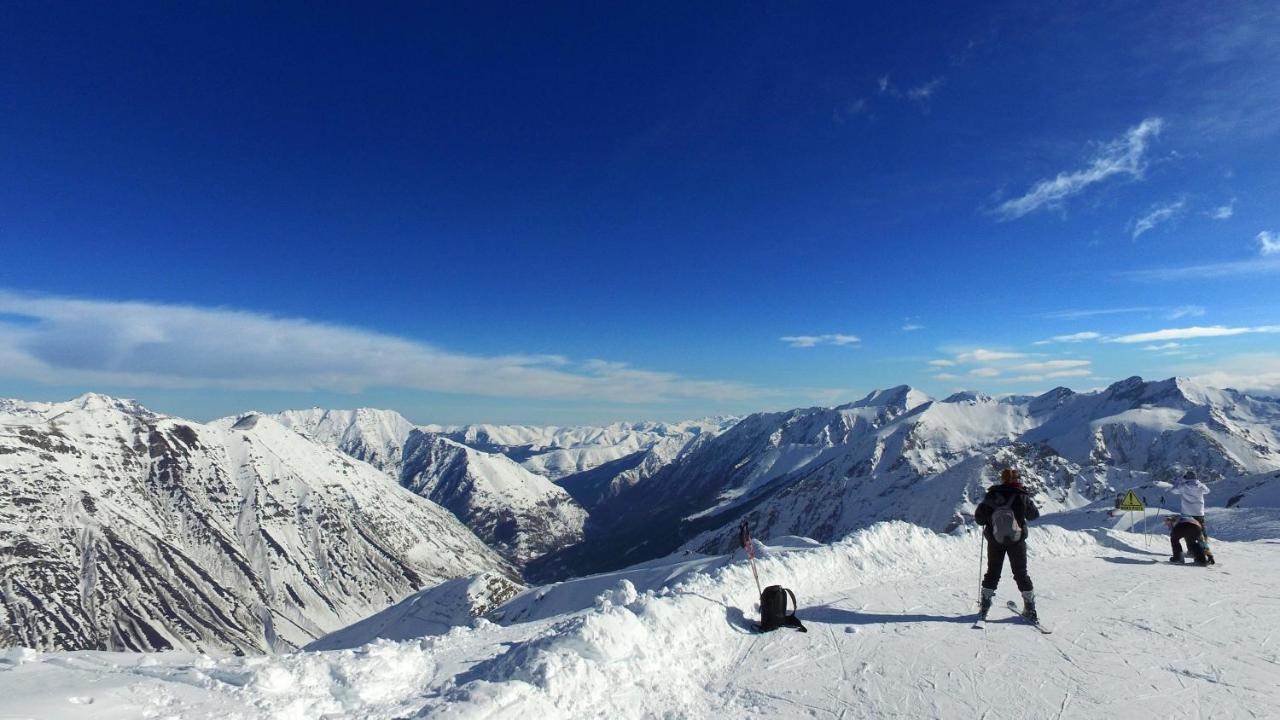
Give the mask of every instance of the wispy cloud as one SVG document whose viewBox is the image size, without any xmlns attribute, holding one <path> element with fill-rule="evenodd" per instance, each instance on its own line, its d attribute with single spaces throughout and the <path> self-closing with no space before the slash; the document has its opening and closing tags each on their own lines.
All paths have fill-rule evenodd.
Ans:
<svg viewBox="0 0 1280 720">
<path fill-rule="evenodd" d="M 1088 317 L 1145 312 L 1150 312 L 1160 309 L 1155 307 L 1145 306 L 1133 307 L 1110 308 L 1096 309 L 1076 309 L 1044 313 L 1040 316 L 1049 319 L 1080 319 Z"/>
<path fill-rule="evenodd" d="M 989 378 L 997 376 L 1001 374 L 1001 370 L 993 367 L 981 367 L 970 370 L 969 375 L 975 377 Z"/>
<path fill-rule="evenodd" d="M 928 364 L 932 366 L 939 367 L 952 367 L 957 364 L 955 361 L 947 359 L 936 359 L 928 361 Z"/>
<path fill-rule="evenodd" d="M 1148 332 L 1137 333 L 1110 338 L 1108 342 L 1129 344 L 1138 343 L 1201 338 L 1230 336 L 1259 333 L 1275 333 L 1280 332 L 1280 324 L 1270 326 L 1242 327 L 1210 326 L 1203 327 L 1197 326 L 1182 328 L 1165 329 Z"/>
<path fill-rule="evenodd" d="M 836 107 L 833 111 L 833 120 L 838 123 L 842 124 L 850 119 L 858 116 L 865 115 L 870 112 L 870 102 L 865 98 L 857 98 Z"/>
<path fill-rule="evenodd" d="M 1075 343 L 1096 340 L 1103 337 L 1100 333 L 1092 331 L 1084 331 L 1070 334 L 1054 336 L 1045 340 L 1035 342 L 1036 345 L 1041 345 L 1055 343 Z"/>
<path fill-rule="evenodd" d="M 824 334 L 822 335 L 810 335 L 784 336 L 778 339 L 794 348 L 811 348 L 820 345 L 847 346 L 861 342 L 858 336 L 846 334 Z"/>
<path fill-rule="evenodd" d="M 1007 384 L 1021 384 L 1040 383 L 1048 380 L 1078 377 L 1087 377 L 1092 374 L 1092 370 L 1086 369 L 1072 369 L 1049 372 L 1040 374 L 1024 374 L 1002 378 L 998 381 Z"/>
<path fill-rule="evenodd" d="M 1166 316 L 1167 319 L 1177 319 L 1185 317 L 1199 317 L 1206 314 L 1206 310 L 1202 306 L 1194 305 L 1185 305 L 1170 309 Z"/>
<path fill-rule="evenodd" d="M 1091 361 L 1084 359 L 1061 359 L 1038 362 L 1024 363 L 1014 366 L 1014 370 L 1028 372 L 1047 372 L 1086 367 L 1091 365 Z"/>
<path fill-rule="evenodd" d="M 940 76 L 932 79 L 918 86 L 910 88 L 905 93 L 907 98 L 917 101 L 923 101 L 928 99 L 944 84 L 944 78 Z"/>
<path fill-rule="evenodd" d="M 918 324 L 909 322 L 905 324 L 900 328 L 904 332 L 910 332 L 917 331 L 925 329 L 925 326 Z"/>
<path fill-rule="evenodd" d="M 1138 281 L 1178 281 L 1192 279 L 1207 279 L 1276 273 L 1280 271 L 1280 257 L 1258 257 L 1246 260 L 1177 267 L 1152 268 L 1120 272 L 1117 276 Z"/>
<path fill-rule="evenodd" d="M 1274 255 L 1280 253 L 1280 234 L 1268 231 L 1260 231 L 1256 237 L 1256 239 L 1259 244 L 1259 251 L 1261 255 L 1266 256 Z"/>
<path fill-rule="evenodd" d="M 1217 220 L 1225 220 L 1231 218 L 1234 213 L 1234 208 L 1237 200 L 1233 197 L 1230 202 L 1225 205 L 1219 206 L 1210 212 L 1210 218 Z"/>
<path fill-rule="evenodd" d="M 981 363 L 1020 358 L 1025 357 L 1025 353 L 1002 351 L 993 351 L 980 348 L 971 351 L 960 353 L 955 356 L 956 361 L 962 363 L 978 362 Z"/>
<path fill-rule="evenodd" d="M 1178 349 L 1183 347 L 1182 344 L 1174 342 L 1169 342 L 1164 344 L 1147 346 L 1148 347 L 1142 348 L 1147 351 L 1166 351 Z"/>
<path fill-rule="evenodd" d="M 576 363 L 561 355 L 520 355 L 481 356 L 448 351 L 414 340 L 351 327 L 222 308 L 38 296 L 0 291 L 0 315 L 26 318 L 21 322 L 0 321 L 0 376 L 46 383 L 175 388 L 220 388 L 250 390 L 359 392 L 376 386 L 489 396 L 588 399 L 633 403 L 682 399 L 742 400 L 771 395 L 770 391 L 734 382 L 695 379 L 603 361 Z"/>
<path fill-rule="evenodd" d="M 1265 274 L 1280 271 L 1280 234 L 1270 231 L 1260 231 L 1255 238 L 1259 254 L 1251 259 L 1177 267 L 1153 268 L 1120 272 L 1119 276 L 1142 281 L 1173 281 L 1189 279 L 1206 279 L 1248 275 Z"/>
<path fill-rule="evenodd" d="M 1054 177 L 1038 181 L 1022 196 L 1005 201 L 998 206 L 995 212 L 1001 220 L 1014 220 L 1041 209 L 1059 207 L 1066 200 L 1090 186 L 1118 175 L 1141 177 L 1146 167 L 1146 153 L 1150 143 L 1163 130 L 1163 119 L 1149 118 L 1126 132 L 1123 137 L 1105 144 L 1097 155 L 1082 169 L 1060 173 Z"/>
<path fill-rule="evenodd" d="M 1147 213 L 1133 221 L 1132 239 L 1136 239 L 1161 224 L 1174 219 L 1182 212 L 1186 205 L 1186 199 L 1180 199 L 1176 201 L 1156 204 L 1149 209 Z"/>
</svg>

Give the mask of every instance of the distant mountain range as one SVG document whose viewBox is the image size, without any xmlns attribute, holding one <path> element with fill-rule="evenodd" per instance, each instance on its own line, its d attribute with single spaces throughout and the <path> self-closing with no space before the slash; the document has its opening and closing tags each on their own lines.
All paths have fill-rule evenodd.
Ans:
<svg viewBox="0 0 1280 720">
<path fill-rule="evenodd" d="M 64 404 L 0 401 L 0 563 L 4 575 L 0 610 L 8 642 L 46 648 L 216 649 L 245 652 L 298 647 L 445 579 L 460 579 L 428 597 L 450 597 L 448 616 L 429 621 L 446 627 L 470 607 L 486 607 L 518 590 L 522 579 L 540 582 L 617 568 L 680 550 L 719 553 L 732 547 L 736 523 L 745 516 L 759 539 L 798 534 L 825 542 L 881 520 L 905 520 L 943 533 L 971 523 L 973 507 L 1003 466 L 1017 466 L 1046 512 L 1082 507 L 1119 490 L 1193 472 L 1210 482 L 1280 469 L 1280 402 L 1174 379 L 1152 382 L 1133 377 L 1085 394 L 1060 387 L 1040 396 L 995 398 L 967 392 L 936 400 L 906 386 L 877 391 L 854 403 L 680 423 L 615 424 L 606 427 L 418 426 L 389 410 L 300 410 L 269 415 L 251 413 L 203 424 L 161 416 L 131 402 L 92 394 Z M 392 612 L 419 616 L 412 603 Z"/>
<path fill-rule="evenodd" d="M 1078 393 L 1060 387 L 1039 396 L 994 398 L 963 392 L 938 401 L 906 386 L 873 392 L 862 400 L 835 408 L 810 408 L 748 416 L 728 430 L 688 448 L 641 482 L 629 486 L 593 509 L 585 541 L 531 563 L 525 577 L 546 580 L 621 567 L 683 549 L 720 553 L 733 545 L 735 525 L 745 516 L 759 538 L 796 534 L 826 542 L 880 520 L 900 519 L 944 532 L 970 522 L 976 504 L 1004 466 L 1018 467 L 1046 511 L 1083 506 L 1121 487 L 1127 488 L 1192 472 L 1209 481 L 1280 469 L 1280 401 L 1204 387 L 1179 377 L 1151 383 L 1134 376 L 1096 392 Z"/>
</svg>

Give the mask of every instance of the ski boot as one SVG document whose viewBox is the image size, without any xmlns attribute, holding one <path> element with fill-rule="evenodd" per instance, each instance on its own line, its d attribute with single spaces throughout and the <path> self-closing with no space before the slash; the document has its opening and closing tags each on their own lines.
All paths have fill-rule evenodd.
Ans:
<svg viewBox="0 0 1280 720">
<path fill-rule="evenodd" d="M 995 593 L 995 589 L 990 589 L 983 587 L 980 605 L 979 618 L 985 621 L 992 605 Z"/>
<path fill-rule="evenodd" d="M 1034 624 L 1039 622 L 1036 608 L 1034 591 L 1022 591 L 1022 595 L 1024 602 L 1024 606 L 1021 614 L 1030 622 Z"/>
</svg>

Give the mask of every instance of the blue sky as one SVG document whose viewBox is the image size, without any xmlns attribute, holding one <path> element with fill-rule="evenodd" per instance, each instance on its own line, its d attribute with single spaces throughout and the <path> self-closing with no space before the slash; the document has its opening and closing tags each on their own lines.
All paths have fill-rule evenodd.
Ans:
<svg viewBox="0 0 1280 720">
<path fill-rule="evenodd" d="M 236 5 L 4 3 L 0 23 L 0 396 L 59 400 L 90 389 L 135 397 L 157 409 L 202 419 L 250 408 L 371 405 L 397 408 L 416 421 L 562 423 L 675 418 L 847 401 L 877 387 L 907 383 L 939 396 L 964 387 L 996 394 L 1099 386 L 1130 375 L 1184 375 L 1264 393 L 1280 389 L 1280 7 L 1274 3 L 1126 3 L 1027 8 L 1026 3 L 893 9 L 849 3 L 519 7 L 514 4 Z"/>
</svg>

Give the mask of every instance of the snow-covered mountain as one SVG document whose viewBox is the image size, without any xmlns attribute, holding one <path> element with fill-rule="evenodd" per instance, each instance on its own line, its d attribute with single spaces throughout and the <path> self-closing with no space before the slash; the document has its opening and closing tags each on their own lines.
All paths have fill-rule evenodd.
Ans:
<svg viewBox="0 0 1280 720">
<path fill-rule="evenodd" d="M 591 528 L 584 543 L 538 561 L 526 573 L 536 579 L 551 579 L 621 566 L 666 553 L 680 546 L 708 552 L 724 552 L 733 541 L 732 527 L 745 515 L 762 538 L 797 534 L 826 541 L 881 520 L 900 519 L 942 531 L 967 523 L 984 489 L 1005 465 L 1018 466 L 1046 510 L 1080 507 L 1118 488 L 1163 480 L 1192 469 L 1208 480 L 1280 469 L 1280 402 L 1202 387 L 1182 378 L 1149 383 L 1134 377 L 1093 393 L 1076 393 L 1061 387 L 1038 397 L 993 398 L 964 392 L 937 402 L 906 386 L 876 392 L 857 402 L 834 408 L 811 408 L 750 416 L 665 465 L 648 479 L 594 508 Z"/>
<path fill-rule="evenodd" d="M 530 472 L 555 480 L 621 461 L 629 468 L 639 464 L 648 451 L 660 443 L 684 445 L 699 434 L 719 432 L 736 422 L 735 418 L 717 417 L 674 423 L 616 423 L 605 426 L 541 426 L 489 424 L 416 426 L 395 411 L 370 408 L 347 410 L 313 408 L 280 412 L 269 415 L 275 420 L 308 436 L 320 443 L 378 467 L 394 478 L 400 478 L 403 448 L 411 432 L 416 429 L 442 436 L 483 452 L 502 454 L 521 464 Z"/>
<path fill-rule="evenodd" d="M 520 463 L 531 472 L 556 480 L 630 458 L 637 465 L 646 452 L 662 441 L 672 439 L 681 444 L 702 433 L 717 433 L 733 425 L 737 418 L 715 417 L 676 423 L 617 423 L 601 427 L 587 426 L 541 426 L 480 424 L 461 426 L 427 426 L 423 428 L 479 450 L 504 454 Z"/>
<path fill-rule="evenodd" d="M 485 571 L 514 576 L 514 570 L 447 511 L 401 487 L 370 466 L 323 447 L 268 418 L 256 415 L 205 425 L 155 414 L 131 401 L 90 394 L 62 404 L 3 402 L 0 406 L 0 627 L 4 643 L 40 648 L 184 649 L 206 651 L 256 652 L 294 648 L 396 602 L 412 591 L 452 578 Z"/>
<path fill-rule="evenodd" d="M 414 429 L 405 443 L 401 484 L 410 490 L 449 510 L 491 547 L 518 566 L 547 553 L 581 541 L 588 514 L 565 490 L 544 477 L 534 474 L 504 455 L 482 452 L 442 436 Z"/>
<path fill-rule="evenodd" d="M 377 467 L 396 480 L 400 477 L 403 446 L 415 426 L 394 410 L 366 408 L 351 410 L 337 410 L 313 408 L 305 410 L 291 410 L 269 415 L 282 425 L 296 430 L 320 443 Z"/>
<path fill-rule="evenodd" d="M 320 444 L 372 464 L 408 488 L 443 505 L 517 566 L 581 540 L 588 508 L 655 473 L 697 439 L 711 436 L 734 423 L 732 418 L 713 418 L 677 423 L 619 423 L 603 427 L 567 427 L 514 425 L 416 426 L 394 411 L 377 409 L 333 410 L 316 409 L 279 412 L 269 416 Z M 558 479 L 564 489 L 549 481 Z"/>
</svg>

